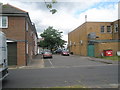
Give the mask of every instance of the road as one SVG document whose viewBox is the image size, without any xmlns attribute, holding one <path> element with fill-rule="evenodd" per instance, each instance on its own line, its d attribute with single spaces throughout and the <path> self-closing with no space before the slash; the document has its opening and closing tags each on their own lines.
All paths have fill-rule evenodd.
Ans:
<svg viewBox="0 0 120 90">
<path fill-rule="evenodd" d="M 95 66 L 98 65 L 96 66 L 101 65 L 106 65 L 106 63 L 94 62 L 88 59 L 88 57 L 76 56 L 73 55 L 69 56 L 54 55 L 53 58 L 54 59 L 44 59 L 45 67 L 51 67 L 55 68 L 64 67 L 64 68 L 69 67 L 82 67 L 91 66 Z"/>
<path fill-rule="evenodd" d="M 10 74 L 3 82 L 3 88 L 35 88 L 48 87 L 67 86 L 75 85 L 79 85 L 91 88 L 116 88 L 118 84 L 118 65 L 114 64 L 107 64 L 99 62 L 91 61 L 86 57 L 74 56 L 67 56 L 55 55 L 54 54 L 53 59 L 44 59 L 44 64 L 45 64 L 44 68 L 30 69 L 13 69 L 9 70 Z"/>
</svg>

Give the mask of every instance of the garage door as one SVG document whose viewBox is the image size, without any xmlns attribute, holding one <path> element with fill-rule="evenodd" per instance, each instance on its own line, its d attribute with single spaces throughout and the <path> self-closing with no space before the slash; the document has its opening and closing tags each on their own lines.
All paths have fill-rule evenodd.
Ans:
<svg viewBox="0 0 120 90">
<path fill-rule="evenodd" d="M 8 65 L 17 65 L 17 43 L 15 42 L 9 42 L 7 43 L 8 49 Z"/>
</svg>

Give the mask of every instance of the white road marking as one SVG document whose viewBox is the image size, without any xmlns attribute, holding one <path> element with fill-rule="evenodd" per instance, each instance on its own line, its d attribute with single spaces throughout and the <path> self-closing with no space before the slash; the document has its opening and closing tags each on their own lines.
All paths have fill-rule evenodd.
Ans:
<svg viewBox="0 0 120 90">
<path fill-rule="evenodd" d="M 54 68 L 53 64 L 49 58 L 48 60 L 49 62 L 53 68 Z"/>
</svg>

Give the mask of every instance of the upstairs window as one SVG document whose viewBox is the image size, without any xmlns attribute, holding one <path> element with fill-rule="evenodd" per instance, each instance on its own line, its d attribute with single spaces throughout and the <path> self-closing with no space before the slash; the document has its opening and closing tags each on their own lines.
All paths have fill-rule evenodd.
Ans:
<svg viewBox="0 0 120 90">
<path fill-rule="evenodd" d="M 107 26 L 107 32 L 110 33 L 111 33 L 111 26 Z"/>
<path fill-rule="evenodd" d="M 8 17 L 6 16 L 0 16 L 0 28 L 8 28 Z"/>
<path fill-rule="evenodd" d="M 70 41 L 69 45 L 72 46 L 72 42 Z"/>
<path fill-rule="evenodd" d="M 28 31 L 28 23 L 26 21 L 26 31 Z"/>
<path fill-rule="evenodd" d="M 118 24 L 115 24 L 114 27 L 114 31 L 115 33 L 118 32 Z"/>
<path fill-rule="evenodd" d="M 104 26 L 101 26 L 101 33 L 104 33 L 105 29 Z"/>
</svg>

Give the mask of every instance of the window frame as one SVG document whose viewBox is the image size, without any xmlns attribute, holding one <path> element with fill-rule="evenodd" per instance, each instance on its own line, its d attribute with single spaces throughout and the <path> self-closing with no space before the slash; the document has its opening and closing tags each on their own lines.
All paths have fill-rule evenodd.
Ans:
<svg viewBox="0 0 120 90">
<path fill-rule="evenodd" d="M 105 26 L 101 25 L 103 26 L 100 26 L 100 31 L 101 33 L 105 33 Z M 103 30 L 104 28 L 104 32 L 102 32 L 102 27 L 104 27 Z"/>
<path fill-rule="evenodd" d="M 114 32 L 117 33 L 118 31 L 118 24 L 114 24 Z M 116 29 L 117 29 L 117 30 L 116 31 Z"/>
<path fill-rule="evenodd" d="M 27 33 L 29 29 L 29 25 L 27 21 L 26 23 L 26 29 Z"/>
<path fill-rule="evenodd" d="M 107 33 L 113 33 L 112 32 L 112 26 L 108 25 L 107 27 L 106 25 Z M 108 27 L 111 27 L 109 29 L 111 30 L 108 32 Z"/>
<path fill-rule="evenodd" d="M 0 16 L 0 28 L 8 28 L 8 16 Z M 5 18 L 5 25 L 3 25 L 4 21 L 3 23 L 3 18 Z"/>
</svg>

